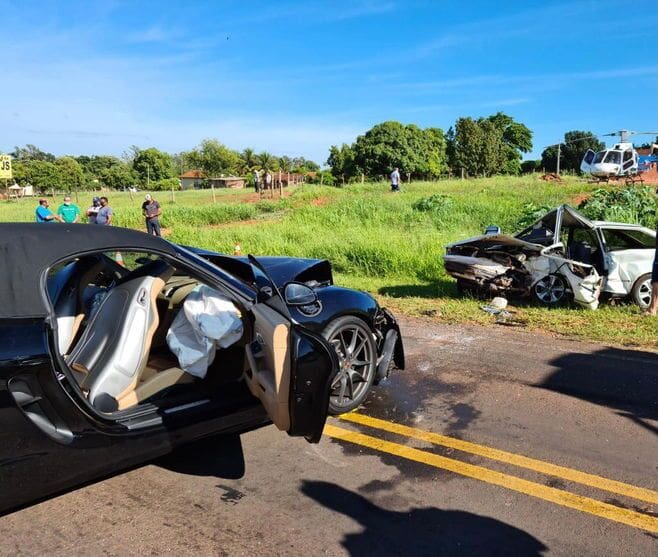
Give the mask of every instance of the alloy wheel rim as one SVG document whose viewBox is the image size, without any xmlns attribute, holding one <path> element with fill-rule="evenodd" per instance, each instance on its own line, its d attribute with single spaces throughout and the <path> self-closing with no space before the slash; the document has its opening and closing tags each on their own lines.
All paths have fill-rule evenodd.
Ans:
<svg viewBox="0 0 658 557">
<path fill-rule="evenodd" d="M 540 300 L 545 303 L 557 303 L 562 299 L 565 293 L 565 286 L 561 278 L 560 278 L 555 275 L 550 275 L 538 281 L 535 287 L 535 292 Z"/>
<path fill-rule="evenodd" d="M 370 377 L 373 372 L 373 366 L 374 356 L 371 342 L 369 342 L 368 333 L 360 327 L 353 325 L 347 325 L 336 330 L 329 339 L 329 343 L 333 345 L 339 360 L 339 370 L 331 386 L 332 391 L 330 397 L 332 404 L 337 407 L 347 407 L 355 400 L 359 399 L 369 387 Z"/>
<path fill-rule="evenodd" d="M 641 307 L 648 307 L 651 301 L 652 289 L 651 284 L 651 280 L 647 279 L 640 284 L 638 291 L 638 297 Z"/>
</svg>

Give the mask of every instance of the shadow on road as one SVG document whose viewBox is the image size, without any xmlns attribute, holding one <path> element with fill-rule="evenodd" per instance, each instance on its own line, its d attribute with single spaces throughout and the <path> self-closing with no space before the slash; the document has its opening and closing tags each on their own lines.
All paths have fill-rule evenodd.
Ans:
<svg viewBox="0 0 658 557">
<path fill-rule="evenodd" d="M 238 479 L 244 476 L 245 470 L 245 463 L 240 436 L 236 434 L 207 438 L 177 449 L 172 453 L 156 460 L 153 464 L 178 473 L 199 476 L 213 476 L 228 479 Z"/>
<path fill-rule="evenodd" d="M 590 354 L 573 353 L 560 356 L 550 362 L 557 370 L 536 386 L 585 400 L 617 410 L 619 415 L 627 417 L 648 430 L 658 434 L 658 428 L 646 420 L 658 420 L 658 355 L 650 352 L 612 348 L 606 348 Z"/>
<path fill-rule="evenodd" d="M 451 511 L 428 507 L 412 509 L 408 512 L 388 511 L 372 503 L 362 496 L 335 484 L 316 481 L 304 481 L 301 490 L 304 494 L 326 507 L 356 520 L 363 528 L 362 532 L 346 535 L 341 543 L 350 555 L 444 555 L 448 556 L 457 555 L 509 555 L 540 556 L 547 548 L 540 541 L 523 531 L 494 519 L 462 511 Z"/>
</svg>

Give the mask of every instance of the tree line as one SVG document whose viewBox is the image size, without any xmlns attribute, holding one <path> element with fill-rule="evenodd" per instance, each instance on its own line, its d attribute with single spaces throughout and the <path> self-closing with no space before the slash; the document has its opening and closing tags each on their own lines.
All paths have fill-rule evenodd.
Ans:
<svg viewBox="0 0 658 557">
<path fill-rule="evenodd" d="M 132 145 L 120 158 L 109 155 L 54 156 L 33 145 L 15 148 L 12 154 L 14 179 L 19 185 L 32 184 L 38 190 L 70 191 L 102 188 L 121 189 L 134 186 L 156 190 L 179 189 L 179 175 L 189 170 L 200 170 L 207 177 L 234 175 L 246 176 L 249 181 L 254 170 L 276 172 L 314 173 L 316 180 L 326 184 L 345 183 L 366 177 L 370 179 L 384 178 L 397 166 L 403 175 L 417 179 L 433 179 L 442 176 L 489 176 L 499 174 L 516 174 L 541 170 L 554 171 L 557 165 L 558 145 L 545 148 L 539 160 L 522 161 L 523 154 L 532 150 L 532 130 L 501 111 L 491 116 L 479 118 L 462 117 L 446 132 L 436 127 L 421 128 L 413 124 L 406 125 L 396 121 L 386 121 L 374 126 L 350 145 L 331 146 L 326 163 L 330 172 L 321 171 L 318 164 L 303 157 L 276 156 L 265 151 L 257 152 L 250 147 L 236 152 L 215 139 L 205 139 L 192 150 L 170 154 L 152 147 L 144 149 Z M 564 142 L 560 143 L 560 166 L 562 170 L 579 172 L 580 162 L 587 148 L 597 152 L 606 146 L 590 132 L 575 130 L 564 133 Z"/>
<path fill-rule="evenodd" d="M 56 156 L 29 144 L 24 147 L 16 147 L 11 154 L 14 181 L 20 185 L 32 184 L 38 191 L 56 190 L 61 191 L 94 190 L 101 188 L 122 189 L 136 186 L 153 190 L 179 189 L 179 175 L 189 170 L 200 170 L 207 177 L 238 175 L 250 177 L 254 170 L 276 172 L 316 172 L 320 169 L 318 164 L 303 157 L 276 156 L 265 151 L 258 152 L 248 147 L 239 152 L 228 148 L 216 139 L 206 139 L 192 150 L 174 154 L 170 154 L 152 147 L 144 149 L 133 145 L 120 157 L 105 155 Z"/>
<path fill-rule="evenodd" d="M 464 116 L 445 132 L 440 128 L 432 127 L 422 129 L 413 124 L 405 125 L 396 121 L 387 121 L 374 126 L 364 134 L 357 137 L 354 143 L 331 146 L 326 164 L 330 167 L 334 180 L 345 183 L 366 177 L 371 180 L 385 178 L 396 166 L 402 174 L 417 179 L 433 179 L 442 176 L 490 176 L 500 174 L 514 175 L 541 170 L 554 171 L 556 167 L 558 149 L 556 144 L 543 150 L 541 159 L 522 161 L 523 154 L 532 151 L 532 130 L 501 111 L 493 115 L 476 119 Z M 587 148 L 597 151 L 606 147 L 589 131 L 571 131 L 566 133 L 560 151 L 561 169 L 579 172 L 580 163 Z"/>
</svg>

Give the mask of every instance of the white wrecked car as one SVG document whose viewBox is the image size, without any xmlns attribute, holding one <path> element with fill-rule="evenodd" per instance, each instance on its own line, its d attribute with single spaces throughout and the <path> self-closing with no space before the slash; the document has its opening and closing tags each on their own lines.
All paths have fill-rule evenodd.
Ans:
<svg viewBox="0 0 658 557">
<path fill-rule="evenodd" d="M 651 294 L 651 271 L 654 255 L 656 236 L 654 231 L 639 225 L 589 220 L 569 206 L 563 205 L 552 210 L 531 226 L 514 236 L 502 235 L 497 227 L 490 227 L 487 234 L 448 245 L 443 259 L 446 271 L 457 280 L 459 289 L 482 292 L 492 295 L 503 293 L 508 295 L 533 296 L 543 304 L 554 305 L 570 299 L 587 308 L 597 309 L 600 295 L 608 297 L 629 297 L 642 308 L 648 307 Z"/>
</svg>

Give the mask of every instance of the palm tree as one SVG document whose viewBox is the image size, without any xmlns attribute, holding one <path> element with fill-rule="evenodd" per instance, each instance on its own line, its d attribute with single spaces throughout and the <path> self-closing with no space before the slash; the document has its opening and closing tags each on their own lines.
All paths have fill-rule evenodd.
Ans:
<svg viewBox="0 0 658 557">
<path fill-rule="evenodd" d="M 259 153 L 256 157 L 257 162 L 261 169 L 265 171 L 270 170 L 274 170 L 276 165 L 277 160 L 274 156 L 264 150 L 263 152 Z"/>
<path fill-rule="evenodd" d="M 247 147 L 242 152 L 240 155 L 240 160 L 241 172 L 245 174 L 253 170 L 256 165 L 257 167 L 257 158 L 254 149 Z"/>
</svg>

